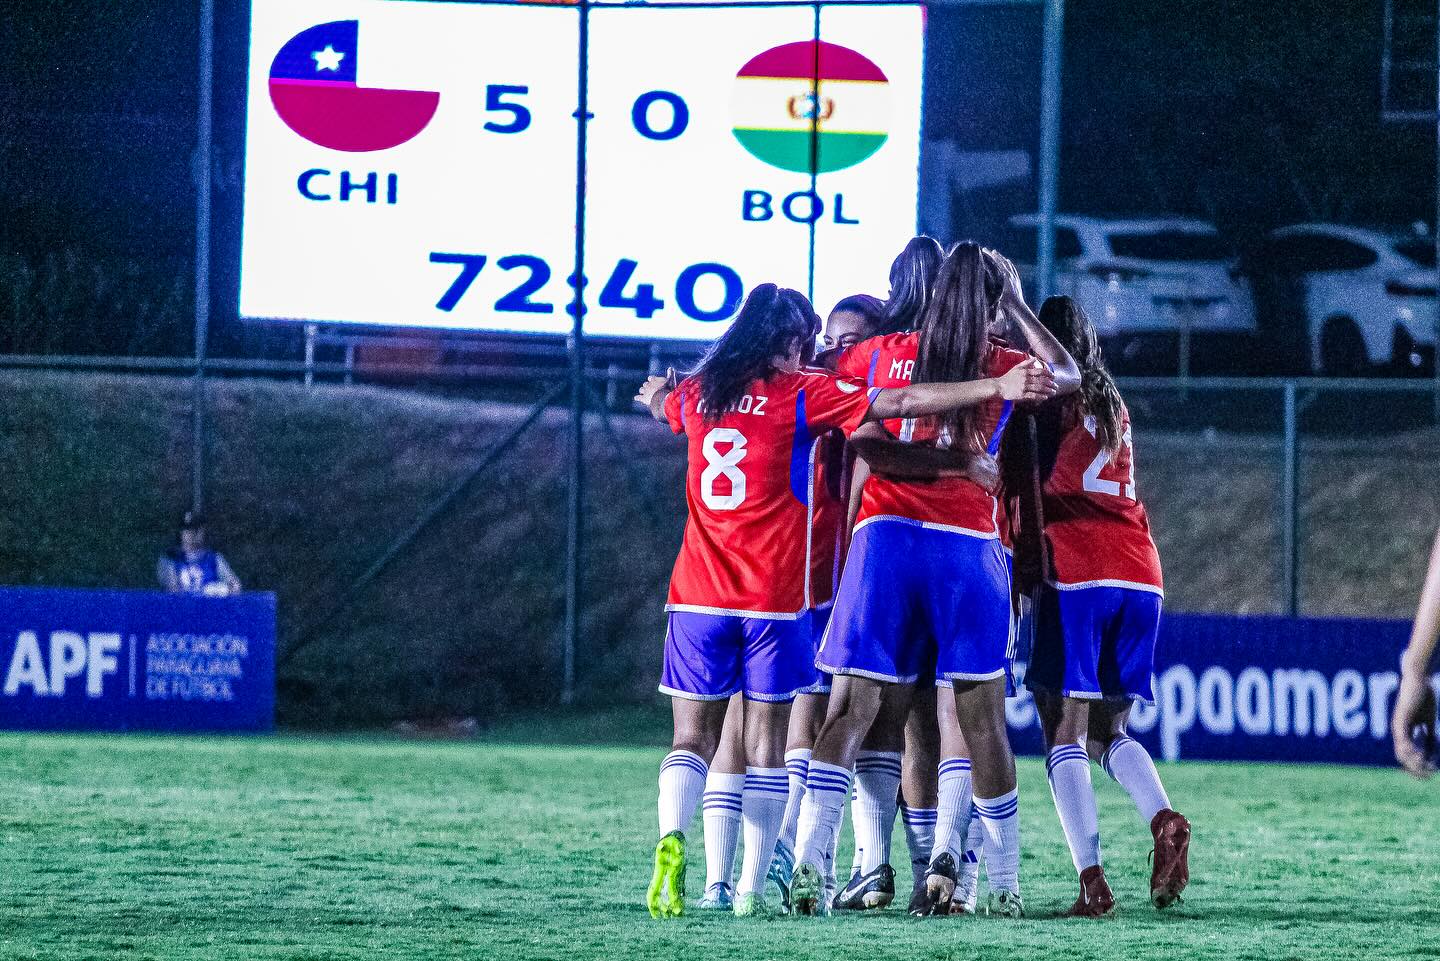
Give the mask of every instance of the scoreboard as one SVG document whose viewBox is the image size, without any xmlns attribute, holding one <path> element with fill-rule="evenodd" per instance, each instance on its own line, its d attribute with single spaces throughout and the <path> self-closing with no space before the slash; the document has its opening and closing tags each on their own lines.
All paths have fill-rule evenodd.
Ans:
<svg viewBox="0 0 1440 961">
<path fill-rule="evenodd" d="M 769 281 L 810 293 L 822 314 L 844 295 L 887 292 L 888 264 L 915 230 L 924 10 L 916 5 L 862 3 L 591 6 L 588 12 L 584 277 L 575 274 L 580 11 L 570 5 L 374 0 L 252 0 L 239 313 L 245 318 L 541 334 L 569 333 L 576 283 L 583 284 L 587 335 L 652 340 L 705 340 L 718 335 L 749 287 Z"/>
</svg>

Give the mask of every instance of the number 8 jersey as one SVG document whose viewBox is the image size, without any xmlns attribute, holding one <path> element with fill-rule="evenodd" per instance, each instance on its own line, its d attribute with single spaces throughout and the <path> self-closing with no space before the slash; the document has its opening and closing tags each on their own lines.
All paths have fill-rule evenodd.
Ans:
<svg viewBox="0 0 1440 961">
<path fill-rule="evenodd" d="M 848 435 L 861 424 L 878 389 L 824 371 L 777 372 L 764 381 L 755 381 L 733 411 L 707 420 L 700 408 L 699 383 L 687 378 L 666 399 L 664 409 L 671 428 L 687 436 L 688 456 L 686 491 L 688 517 L 682 546 L 673 571 L 666 610 L 787 620 L 798 618 L 813 605 L 810 581 L 816 439 L 836 428 Z"/>
<path fill-rule="evenodd" d="M 1113 455 L 1100 446 L 1094 417 L 1085 413 L 1074 399 L 1060 411 L 1058 446 L 1053 467 L 1043 487 L 1043 513 L 1056 586 L 1064 588 L 1121 587 L 1163 594 L 1162 570 L 1145 509 L 1138 499 L 1134 480 L 1131 429 L 1128 411 L 1122 407 L 1122 443 Z"/>
</svg>

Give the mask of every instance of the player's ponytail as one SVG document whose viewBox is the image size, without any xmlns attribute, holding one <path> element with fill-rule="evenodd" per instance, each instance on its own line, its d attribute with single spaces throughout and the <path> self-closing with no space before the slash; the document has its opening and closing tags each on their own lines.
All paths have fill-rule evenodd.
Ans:
<svg viewBox="0 0 1440 961">
<path fill-rule="evenodd" d="M 1039 321 L 1073 357 L 1081 372 L 1081 385 L 1078 397 L 1085 413 L 1094 417 L 1096 422 L 1096 437 L 1103 448 L 1112 453 L 1119 450 L 1122 440 L 1123 402 L 1113 378 L 1106 367 L 1096 331 L 1083 309 L 1068 296 L 1052 296 L 1045 301 L 1039 313 Z"/>
<path fill-rule="evenodd" d="M 709 349 L 692 375 L 698 382 L 704 419 L 714 420 L 737 406 L 752 383 L 766 378 L 774 371 L 774 358 L 788 355 L 797 347 L 813 346 L 820 322 L 808 299 L 798 292 L 767 283 L 753 288 L 728 329 Z"/>
<path fill-rule="evenodd" d="M 884 312 L 874 334 L 889 334 L 909 331 L 916 328 L 925 309 L 930 301 L 935 280 L 945 256 L 939 241 L 924 235 L 912 238 L 893 262 L 889 274 L 890 294 L 884 305 Z"/>
<path fill-rule="evenodd" d="M 919 321 L 919 349 L 912 380 L 916 383 L 961 382 L 983 379 L 989 351 L 989 333 L 995 321 L 1005 279 L 979 246 L 969 241 L 956 246 L 945 259 L 936 278 L 933 295 Z M 952 448 L 978 454 L 985 450 L 984 441 L 976 434 L 975 407 L 968 407 L 934 418 L 943 434 L 948 434 Z"/>
</svg>

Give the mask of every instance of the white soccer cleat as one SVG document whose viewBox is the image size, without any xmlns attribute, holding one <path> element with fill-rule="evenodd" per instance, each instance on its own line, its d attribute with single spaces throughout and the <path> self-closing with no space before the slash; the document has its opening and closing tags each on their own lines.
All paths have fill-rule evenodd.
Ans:
<svg viewBox="0 0 1440 961">
<path fill-rule="evenodd" d="M 715 882 L 708 887 L 697 906 L 700 910 L 731 910 L 734 906 L 734 897 L 730 885 L 723 882 Z"/>
<path fill-rule="evenodd" d="M 1022 901 L 1018 893 L 1005 890 L 990 893 L 987 909 L 987 915 L 1016 919 L 1021 919 L 1025 916 Z"/>
</svg>

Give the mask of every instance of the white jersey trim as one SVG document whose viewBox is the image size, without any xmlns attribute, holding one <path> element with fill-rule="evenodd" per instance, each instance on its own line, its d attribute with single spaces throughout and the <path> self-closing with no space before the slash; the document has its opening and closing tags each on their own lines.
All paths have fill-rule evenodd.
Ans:
<svg viewBox="0 0 1440 961">
<path fill-rule="evenodd" d="M 1164 594 L 1163 588 L 1154 585 L 1117 579 L 1101 579 L 1084 582 L 1064 583 L 1050 580 L 1049 585 L 1057 590 L 1068 591 L 1102 587 L 1109 587 L 1136 590 L 1156 594 L 1163 598 Z"/>
<path fill-rule="evenodd" d="M 916 682 L 919 678 L 919 674 L 902 676 L 872 672 L 856 668 L 847 668 L 837 667 L 827 664 L 822 664 L 817 661 L 816 666 L 818 670 L 836 676 L 856 676 L 883 682 L 897 684 L 908 684 Z"/>
<path fill-rule="evenodd" d="M 658 686 L 658 691 L 663 694 L 681 699 L 700 702 L 709 702 L 727 700 L 735 694 L 740 692 L 739 688 L 727 694 L 715 695 L 704 695 L 681 691 L 676 689 L 670 688 L 662 684 Z"/>
<path fill-rule="evenodd" d="M 667 613 L 694 613 L 721 616 L 732 616 L 744 618 L 790 621 L 798 620 L 806 615 L 807 610 L 791 613 L 765 612 L 730 609 L 684 604 L 668 604 L 664 607 Z"/>
<path fill-rule="evenodd" d="M 1002 668 L 993 672 L 978 674 L 955 672 L 945 672 L 942 678 L 951 682 L 959 681 L 964 682 L 980 682 L 998 679 L 1006 676 L 1006 670 Z"/>
<path fill-rule="evenodd" d="M 816 488 L 816 462 L 818 449 L 821 439 L 816 437 L 810 444 L 808 454 L 806 502 L 806 519 L 803 599 L 806 611 L 813 607 L 812 586 L 812 561 Z"/>
<path fill-rule="evenodd" d="M 986 532 L 955 526 L 913 519 L 896 515 L 873 515 L 857 523 L 854 529 L 854 533 L 873 522 L 894 522 L 923 528 L 958 534 L 985 540 L 1000 540 L 998 531 Z"/>
</svg>

